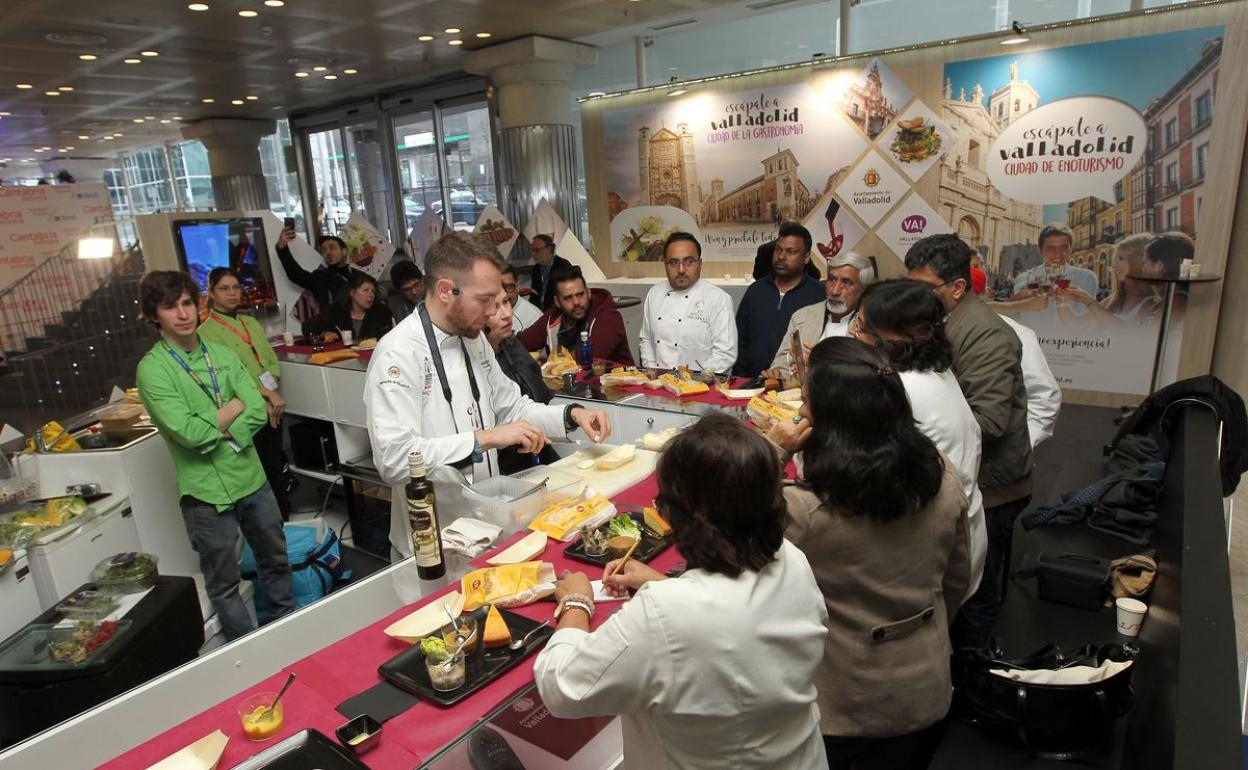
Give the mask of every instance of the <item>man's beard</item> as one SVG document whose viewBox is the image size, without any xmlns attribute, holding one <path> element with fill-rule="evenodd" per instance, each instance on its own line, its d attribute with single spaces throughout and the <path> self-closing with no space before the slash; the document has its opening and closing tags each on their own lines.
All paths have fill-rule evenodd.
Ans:
<svg viewBox="0 0 1248 770">
<path fill-rule="evenodd" d="M 829 312 L 836 315 L 843 315 L 849 311 L 847 304 L 842 300 L 827 299 L 826 302 L 826 306 Z"/>
<path fill-rule="evenodd" d="M 447 319 L 453 333 L 460 336 L 470 339 L 474 339 L 478 337 L 482 330 L 479 328 L 474 328 L 469 322 L 463 309 L 460 299 L 456 298 L 449 306 L 447 312 Z"/>
</svg>

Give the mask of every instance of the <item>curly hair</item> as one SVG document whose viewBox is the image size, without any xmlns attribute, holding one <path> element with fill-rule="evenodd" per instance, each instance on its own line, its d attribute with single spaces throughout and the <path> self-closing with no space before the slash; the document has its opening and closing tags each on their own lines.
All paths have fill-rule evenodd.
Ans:
<svg viewBox="0 0 1248 770">
<path fill-rule="evenodd" d="M 937 295 L 924 283 L 907 279 L 897 279 L 874 284 L 866 288 L 859 303 L 859 323 L 874 345 L 887 355 L 894 369 L 898 371 L 947 371 L 953 364 L 952 349 L 945 328 L 946 310 Z"/>
<path fill-rule="evenodd" d="M 789 518 L 781 489 L 782 468 L 775 450 L 767 440 L 740 421 L 724 414 L 710 414 L 673 439 L 661 455 L 657 469 L 659 493 L 655 503 L 672 525 L 677 549 L 689 567 L 734 577 L 745 571 L 758 571 L 775 559 Z"/>
<path fill-rule="evenodd" d="M 139 284 L 140 306 L 142 317 L 155 327 L 159 328 L 157 310 L 163 305 L 171 305 L 179 301 L 182 294 L 186 293 L 197 306 L 200 295 L 200 289 L 190 275 L 181 271 L 163 270 L 149 272 L 142 276 Z"/>
</svg>

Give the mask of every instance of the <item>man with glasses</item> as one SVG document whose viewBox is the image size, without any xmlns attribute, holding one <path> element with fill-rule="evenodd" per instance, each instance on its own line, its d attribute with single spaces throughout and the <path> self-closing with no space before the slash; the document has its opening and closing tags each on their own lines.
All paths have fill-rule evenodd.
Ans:
<svg viewBox="0 0 1248 770">
<path fill-rule="evenodd" d="M 955 234 L 940 234 L 921 239 L 908 250 L 905 260 L 909 278 L 928 284 L 947 310 L 946 333 L 953 349 L 953 371 L 982 433 L 982 456 L 978 481 L 984 501 L 988 546 L 983 576 L 978 590 L 963 606 L 950 630 L 955 647 L 986 647 L 1002 602 L 1014 520 L 1029 504 L 1032 488 L 1032 459 L 1027 417 L 1027 392 L 1021 367 L 1022 347 L 1017 336 L 1004 321 L 971 291 L 970 262 L 973 250 Z"/>
<path fill-rule="evenodd" d="M 545 234 L 537 234 L 531 241 L 531 252 L 535 263 L 532 270 L 530 285 L 532 290 L 530 301 L 543 311 L 550 309 L 554 302 L 555 291 L 550 276 L 556 270 L 573 267 L 568 260 L 555 254 L 555 245 L 552 237 Z"/>
<path fill-rule="evenodd" d="M 825 285 L 826 301 L 800 309 L 794 313 L 771 363 L 771 367 L 765 375 L 783 380 L 791 366 L 789 339 L 795 330 L 807 348 L 824 339 L 835 336 L 847 336 L 851 325 L 856 316 L 859 303 L 866 286 L 874 282 L 876 277 L 874 264 L 871 257 L 848 251 L 840 254 L 828 262 Z"/>
<path fill-rule="evenodd" d="M 453 231 L 439 238 L 427 251 L 425 270 L 427 290 L 424 304 L 379 341 L 367 372 L 364 395 L 368 431 L 374 462 L 382 478 L 392 486 L 391 545 L 402 556 L 413 554 L 403 486 L 409 481 L 409 454 L 420 451 L 427 466 L 459 467 L 472 481 L 499 475 L 498 449 L 513 446 L 525 454 L 539 454 L 552 435 L 562 438 L 579 427 L 596 443 L 611 435 L 607 414 L 576 405 L 556 406 L 538 404 L 522 395 L 518 385 L 503 372 L 483 332 L 502 295 L 502 262 L 495 247 L 481 235 Z"/>
<path fill-rule="evenodd" d="M 747 289 L 736 314 L 739 354 L 733 373 L 739 376 L 756 377 L 770 364 L 793 315 L 798 309 L 824 301 L 825 291 L 817 277 L 813 278 L 805 271 L 809 262 L 812 237 L 806 228 L 795 222 L 786 222 L 780 228 L 773 253 L 771 273 L 755 282 Z"/>
<path fill-rule="evenodd" d="M 732 300 L 725 291 L 700 278 L 702 263 L 700 243 L 689 233 L 675 232 L 666 240 L 664 251 L 664 264 L 668 280 L 652 287 L 645 299 L 639 341 L 641 364 L 646 367 L 670 369 L 683 365 L 700 370 L 729 372 L 737 358 L 737 332 L 734 320 Z"/>
<path fill-rule="evenodd" d="M 393 263 L 390 269 L 391 282 L 397 292 L 386 298 L 396 323 L 408 317 L 424 298 L 425 292 L 422 272 L 416 264 L 408 259 L 404 258 Z"/>
<path fill-rule="evenodd" d="M 541 317 L 542 313 L 531 302 L 523 301 L 519 295 L 517 270 L 508 264 L 502 271 L 502 285 L 507 301 L 512 308 L 513 329 L 515 333 L 519 334 L 529 327 Z"/>
</svg>

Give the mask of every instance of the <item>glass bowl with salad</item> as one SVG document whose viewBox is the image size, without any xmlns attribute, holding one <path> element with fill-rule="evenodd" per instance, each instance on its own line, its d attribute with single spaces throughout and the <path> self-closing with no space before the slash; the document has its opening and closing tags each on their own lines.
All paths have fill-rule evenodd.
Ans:
<svg viewBox="0 0 1248 770">
<path fill-rule="evenodd" d="M 155 555 L 138 552 L 125 552 L 108 557 L 97 564 L 91 575 L 91 580 L 101 592 L 113 594 L 124 594 L 137 593 L 154 587 L 158 579 L 157 559 Z"/>
</svg>

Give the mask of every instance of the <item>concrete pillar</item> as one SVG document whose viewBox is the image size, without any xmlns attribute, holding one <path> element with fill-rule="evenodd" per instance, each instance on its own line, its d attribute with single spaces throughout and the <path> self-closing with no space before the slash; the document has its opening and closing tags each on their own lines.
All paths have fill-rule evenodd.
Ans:
<svg viewBox="0 0 1248 770">
<path fill-rule="evenodd" d="M 576 196 L 576 146 L 571 111 L 570 78 L 578 67 L 594 66 L 598 49 L 590 46 L 538 36 L 530 36 L 466 53 L 463 60 L 465 71 L 489 77 L 493 83 L 499 108 L 502 210 L 517 227 L 523 227 L 542 198 L 546 198 L 570 227 L 575 229 L 579 220 Z"/>
<path fill-rule="evenodd" d="M 199 140 L 207 150 L 216 207 L 221 211 L 267 209 L 270 205 L 259 153 L 259 142 L 262 137 L 276 132 L 276 122 L 272 120 L 228 119 L 209 118 L 185 125 L 181 129 L 182 136 L 189 140 Z"/>
</svg>

